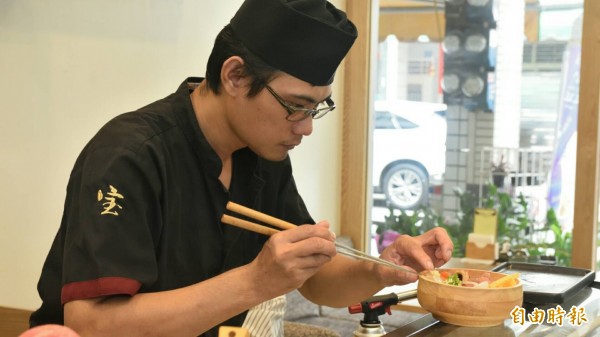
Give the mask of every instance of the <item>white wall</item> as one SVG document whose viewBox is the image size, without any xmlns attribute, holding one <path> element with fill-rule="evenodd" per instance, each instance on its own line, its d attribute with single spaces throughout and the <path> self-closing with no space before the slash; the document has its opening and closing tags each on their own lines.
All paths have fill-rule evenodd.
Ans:
<svg viewBox="0 0 600 337">
<path fill-rule="evenodd" d="M 227 23 L 242 1 L 176 0 L 85 1 L 71 0 L 2 0 L 0 4 L 0 195 L 0 305 L 34 310 L 40 303 L 36 290 L 41 267 L 60 222 L 69 173 L 80 150 L 101 125 L 117 114 L 137 108 L 171 93 L 187 75 L 204 75 L 205 65 L 216 33 Z M 299 187 L 316 219 L 329 219 L 336 223 L 339 218 L 339 193 L 341 108 L 326 118 L 315 122 L 315 132 L 292 155 Z M 334 94 L 341 103 L 341 90 L 336 87 Z"/>
</svg>

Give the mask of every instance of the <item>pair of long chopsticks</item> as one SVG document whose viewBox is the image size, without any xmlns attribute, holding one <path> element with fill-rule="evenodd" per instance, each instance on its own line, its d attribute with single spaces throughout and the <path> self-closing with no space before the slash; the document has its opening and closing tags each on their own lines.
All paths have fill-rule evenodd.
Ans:
<svg viewBox="0 0 600 337">
<path fill-rule="evenodd" d="M 232 202 L 228 202 L 226 208 L 228 210 L 271 225 L 284 230 L 295 228 L 296 225 L 246 207 Z M 335 245 L 338 249 L 337 250 L 340 254 L 359 259 L 365 260 L 396 269 L 411 273 L 416 273 L 416 272 L 402 267 L 385 260 L 371 256 L 360 251 L 336 242 Z M 265 235 L 270 236 L 280 231 L 279 230 L 261 225 L 225 214 L 223 214 L 221 221 L 224 223 Z"/>
</svg>

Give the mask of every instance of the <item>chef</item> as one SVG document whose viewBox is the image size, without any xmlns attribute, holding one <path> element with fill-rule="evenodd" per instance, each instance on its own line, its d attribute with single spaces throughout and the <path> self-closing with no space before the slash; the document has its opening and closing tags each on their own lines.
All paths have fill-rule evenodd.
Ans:
<svg viewBox="0 0 600 337">
<path fill-rule="evenodd" d="M 205 78 L 191 77 L 183 81 L 174 93 L 136 111 L 125 113 L 108 122 L 84 147 L 71 172 L 61 225 L 45 262 L 37 289 L 44 304 L 31 316 L 30 325 L 64 324 L 83 336 L 217 336 L 219 326 L 245 326 L 254 337 L 283 335 L 282 322 L 285 294 L 296 289 L 313 302 L 337 308 L 365 299 L 386 286 L 416 281 L 415 274 L 337 255 L 328 221 L 314 222 L 296 188 L 289 154 L 313 129 L 313 123 L 336 108 L 330 91 L 336 69 L 357 37 L 356 28 L 344 13 L 325 0 L 246 0 L 232 19 L 217 36 L 208 62 Z M 417 237 L 401 236 L 381 254 L 383 258 L 413 270 L 433 269 L 449 260 L 453 246 L 444 229 L 437 228 Z M 300 226 L 268 237 L 224 224 L 220 221 L 229 200 Z"/>
</svg>

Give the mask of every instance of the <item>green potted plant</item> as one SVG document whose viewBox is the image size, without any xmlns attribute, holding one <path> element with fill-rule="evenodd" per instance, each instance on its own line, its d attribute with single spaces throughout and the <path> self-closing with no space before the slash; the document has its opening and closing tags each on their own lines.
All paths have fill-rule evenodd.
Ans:
<svg viewBox="0 0 600 337">
<path fill-rule="evenodd" d="M 385 247 L 393 242 L 399 235 L 406 234 L 412 236 L 420 235 L 433 228 L 443 224 L 443 220 L 433 208 L 422 205 L 412 210 L 396 209 L 389 206 L 389 215 L 385 216 L 383 222 L 374 222 L 377 226 L 375 238 L 378 250 L 381 253 Z"/>
<path fill-rule="evenodd" d="M 456 216 L 452 219 L 448 219 L 442 226 L 453 240 L 454 248 L 453 257 L 465 257 L 466 243 L 468 239 L 468 235 L 473 231 L 475 211 L 477 207 L 478 200 L 473 194 L 463 190 L 456 186 L 453 191 L 455 195 L 459 198 L 459 202 L 460 208 L 457 212 Z"/>
<path fill-rule="evenodd" d="M 553 209 L 547 211 L 545 223 L 541 226 L 530 217 L 528 200 L 521 194 L 513 198 L 508 193 L 500 191 L 496 185 L 490 183 L 487 187 L 487 193 L 480 204 L 486 208 L 493 208 L 497 210 L 497 240 L 502 243 L 509 243 L 512 250 L 525 253 L 529 262 L 536 262 L 546 256 L 551 257 L 556 264 L 570 266 L 572 243 L 571 233 L 563 231 Z M 398 236 L 404 234 L 413 236 L 422 234 L 428 230 L 437 226 L 445 228 L 454 243 L 453 257 L 464 257 L 468 235 L 473 232 L 475 210 L 479 204 L 479 199 L 470 192 L 455 187 L 454 194 L 459 197 L 460 209 L 454 217 L 445 219 L 430 207 L 422 206 L 413 210 L 400 210 L 389 208 L 390 214 L 386 216 L 384 222 L 375 223 L 377 227 L 376 242 L 380 252 Z"/>
<path fill-rule="evenodd" d="M 501 155 L 497 162 L 491 162 L 492 181 L 495 186 L 499 188 L 503 188 L 505 183 L 506 177 L 508 176 L 509 170 L 508 164 L 505 160 L 504 155 Z"/>
</svg>

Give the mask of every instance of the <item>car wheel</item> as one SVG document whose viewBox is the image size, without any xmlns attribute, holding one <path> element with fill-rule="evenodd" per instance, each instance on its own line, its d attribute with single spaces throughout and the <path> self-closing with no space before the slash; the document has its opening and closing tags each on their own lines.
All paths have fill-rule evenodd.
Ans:
<svg viewBox="0 0 600 337">
<path fill-rule="evenodd" d="M 421 204 L 427 203 L 428 199 L 428 178 L 424 171 L 419 167 L 413 164 L 406 163 L 402 163 L 391 168 L 384 176 L 382 184 L 384 193 L 389 204 L 393 207 L 401 209 L 411 209 Z"/>
</svg>

